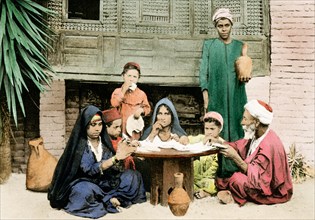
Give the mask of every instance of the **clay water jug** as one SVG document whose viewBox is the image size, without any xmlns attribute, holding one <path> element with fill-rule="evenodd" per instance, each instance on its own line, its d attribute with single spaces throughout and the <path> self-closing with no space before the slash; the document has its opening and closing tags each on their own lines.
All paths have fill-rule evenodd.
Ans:
<svg viewBox="0 0 315 220">
<path fill-rule="evenodd" d="M 30 148 L 30 155 L 28 159 L 26 175 L 26 188 L 29 190 L 41 192 L 47 192 L 52 180 L 55 168 L 57 164 L 57 158 L 45 149 L 43 137 L 31 139 L 28 143 Z"/>
<path fill-rule="evenodd" d="M 172 213 L 176 216 L 184 216 L 186 213 L 189 207 L 189 205 L 191 201 L 189 196 L 187 192 L 184 190 L 183 185 L 183 177 L 184 177 L 183 173 L 178 172 L 174 174 L 175 186 L 175 187 L 170 194 L 168 198 L 168 204 Z"/>
<path fill-rule="evenodd" d="M 247 54 L 247 44 L 244 44 L 242 49 L 242 53 L 240 57 L 236 60 L 235 65 L 236 73 L 239 81 L 240 79 L 241 83 L 244 79 L 244 78 L 249 80 L 250 79 L 252 78 L 252 60 Z M 246 82 L 248 81 L 243 81 Z"/>
</svg>

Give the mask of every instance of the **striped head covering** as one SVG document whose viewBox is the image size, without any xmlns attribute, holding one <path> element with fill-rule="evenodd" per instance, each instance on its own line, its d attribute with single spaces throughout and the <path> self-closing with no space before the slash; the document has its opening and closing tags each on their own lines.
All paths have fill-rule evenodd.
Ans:
<svg viewBox="0 0 315 220">
<path fill-rule="evenodd" d="M 216 25 L 216 24 L 220 19 L 225 18 L 229 19 L 233 26 L 233 17 L 228 8 L 221 8 L 217 10 L 216 10 L 212 18 L 212 20 L 215 27 Z"/>
</svg>

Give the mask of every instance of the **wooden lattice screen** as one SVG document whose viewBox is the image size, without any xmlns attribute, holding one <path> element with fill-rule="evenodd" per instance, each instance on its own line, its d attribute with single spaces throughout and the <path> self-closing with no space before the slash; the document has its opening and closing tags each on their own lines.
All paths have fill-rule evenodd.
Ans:
<svg viewBox="0 0 315 220">
<path fill-rule="evenodd" d="M 249 54 L 254 60 L 254 76 L 269 75 L 269 14 L 268 1 L 260 0 L 135 0 L 100 0 L 100 20 L 74 19 L 68 19 L 68 1 L 74 0 L 56 0 L 48 2 L 48 7 L 57 12 L 58 16 L 49 18 L 49 24 L 56 31 L 55 51 L 48 56 L 57 71 L 66 79 L 76 79 L 90 81 L 121 82 L 120 74 L 123 65 L 130 60 L 140 63 L 142 70 L 142 77 L 141 82 L 163 85 L 198 86 L 198 77 L 202 43 L 205 38 L 216 37 L 217 33 L 212 24 L 211 17 L 216 8 L 223 7 L 229 8 L 233 12 L 235 22 L 233 30 L 233 37 L 249 43 Z"/>
</svg>

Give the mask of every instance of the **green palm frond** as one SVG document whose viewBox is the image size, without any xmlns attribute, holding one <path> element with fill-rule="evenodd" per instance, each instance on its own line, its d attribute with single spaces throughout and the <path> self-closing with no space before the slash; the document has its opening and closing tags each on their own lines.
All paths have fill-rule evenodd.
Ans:
<svg viewBox="0 0 315 220">
<path fill-rule="evenodd" d="M 46 15 L 54 16 L 54 12 L 30 0 L 0 0 L 0 55 L 0 88 L 1 96 L 5 94 L 8 106 L 8 109 L 13 116 L 16 126 L 17 124 L 17 110 L 18 104 L 25 116 L 23 100 L 22 96 L 23 92 L 28 92 L 27 81 L 33 83 L 41 92 L 45 91 L 45 86 L 50 85 L 51 79 L 49 72 L 54 72 L 45 55 L 47 51 L 52 48 L 49 43 L 52 39 L 53 33 L 47 24 L 43 16 Z"/>
</svg>

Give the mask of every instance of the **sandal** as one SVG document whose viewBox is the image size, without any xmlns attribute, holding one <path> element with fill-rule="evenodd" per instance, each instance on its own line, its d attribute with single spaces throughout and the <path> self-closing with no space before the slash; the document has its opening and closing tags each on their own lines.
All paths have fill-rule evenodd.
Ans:
<svg viewBox="0 0 315 220">
<path fill-rule="evenodd" d="M 211 195 L 203 190 L 200 190 L 196 192 L 195 191 L 194 195 L 197 199 L 201 199 L 209 196 Z"/>
</svg>

